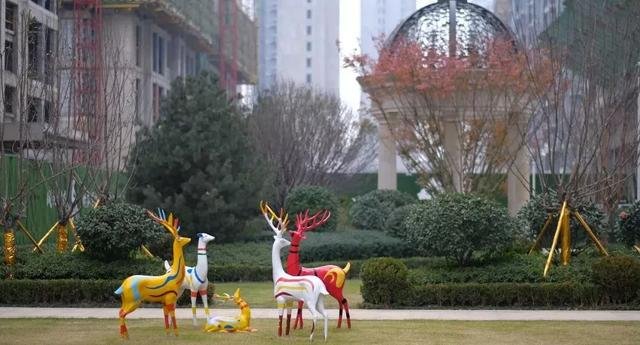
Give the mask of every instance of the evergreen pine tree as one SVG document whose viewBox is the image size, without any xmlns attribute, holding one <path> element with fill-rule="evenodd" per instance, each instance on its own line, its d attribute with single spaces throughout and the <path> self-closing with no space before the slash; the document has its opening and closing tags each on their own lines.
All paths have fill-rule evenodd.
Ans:
<svg viewBox="0 0 640 345">
<path fill-rule="evenodd" d="M 131 156 L 133 163 L 132 185 L 127 194 L 130 200 L 150 209 L 161 207 L 176 214 L 182 221 L 184 235 L 192 236 L 198 232 L 208 232 L 223 242 L 239 238 L 245 220 L 257 213 L 258 195 L 262 185 L 258 159 L 251 150 L 246 132 L 245 120 L 227 99 L 224 91 L 217 87 L 217 79 L 204 73 L 197 77 L 176 80 L 162 105 L 161 118 L 150 131 L 141 134 Z"/>
</svg>

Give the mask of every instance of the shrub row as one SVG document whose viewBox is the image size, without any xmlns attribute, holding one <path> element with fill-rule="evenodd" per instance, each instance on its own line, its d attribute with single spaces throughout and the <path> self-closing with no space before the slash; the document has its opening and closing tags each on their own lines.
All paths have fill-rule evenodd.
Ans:
<svg viewBox="0 0 640 345">
<path fill-rule="evenodd" d="M 410 280 L 415 284 L 466 283 L 531 283 L 554 282 L 568 282 L 587 283 L 591 281 L 591 264 L 592 258 L 581 256 L 573 258 L 571 264 L 567 266 L 554 265 L 550 271 L 549 277 L 543 278 L 542 272 L 546 259 L 544 255 L 536 255 L 514 254 L 499 259 L 481 263 L 473 266 L 460 267 L 443 262 L 433 262 L 429 264 L 420 266 L 410 271 Z"/>
<path fill-rule="evenodd" d="M 381 256 L 404 257 L 414 256 L 415 252 L 409 246 L 401 240 L 390 236 L 380 231 L 345 230 L 326 233 L 310 232 L 306 234 L 307 239 L 303 241 L 300 254 L 302 262 L 333 261 L 342 261 L 371 258 Z M 209 259 L 213 264 L 222 266 L 227 265 L 236 265 L 241 264 L 270 266 L 272 242 L 247 243 L 238 243 L 219 245 L 212 243 L 208 246 Z M 184 251 L 188 262 L 195 262 L 195 248 L 191 246 Z M 288 247 L 282 250 L 282 257 L 286 258 L 288 251 Z"/>
<path fill-rule="evenodd" d="M 120 299 L 114 292 L 122 282 L 121 280 L 91 280 L 73 279 L 51 280 L 37 280 L 18 279 L 14 280 L 0 280 L 0 304 L 7 305 L 45 305 L 49 306 L 70 305 L 119 305 Z M 178 301 L 178 305 L 190 305 L 190 300 L 188 291 L 182 295 Z M 214 287 L 211 283 L 209 286 L 209 296 L 212 296 L 214 292 Z"/>
<path fill-rule="evenodd" d="M 466 284 L 431 284 L 412 287 L 409 301 L 411 306 L 439 306 L 448 307 L 452 306 L 463 307 L 489 306 L 496 307 L 506 306 L 511 307 L 596 307 L 602 304 L 604 297 L 597 285 L 589 284 L 561 283 L 492 283 L 486 284 L 468 283 Z"/>
<path fill-rule="evenodd" d="M 615 304 L 636 307 L 640 306 L 640 264 L 636 258 L 614 256 L 596 260 L 593 266 L 592 281 L 581 282 L 569 280 L 557 283 L 519 283 L 513 282 L 491 283 L 457 283 L 425 284 L 417 283 L 410 278 L 409 270 L 401 260 L 390 258 L 377 258 L 366 261 L 363 265 L 361 272 L 363 301 L 368 305 L 379 306 L 458 306 L 462 307 L 485 306 L 545 307 L 550 306 L 595 308 L 604 305 Z"/>
</svg>

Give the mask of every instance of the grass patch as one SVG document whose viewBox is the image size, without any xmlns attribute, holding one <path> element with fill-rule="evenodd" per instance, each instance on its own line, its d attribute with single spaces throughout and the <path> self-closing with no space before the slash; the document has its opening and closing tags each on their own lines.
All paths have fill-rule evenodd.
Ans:
<svg viewBox="0 0 640 345">
<path fill-rule="evenodd" d="M 327 343 L 322 342 L 322 327 L 316 331 L 315 343 L 326 344 L 374 345 L 379 344 L 467 344 L 471 345 L 486 344 L 552 344 L 561 339 L 564 345 L 583 344 L 636 344 L 640 333 L 640 322 L 596 322 L 500 321 L 357 321 L 351 330 L 344 329 L 338 330 L 330 323 L 329 335 Z M 11 344 L 15 345 L 30 344 L 123 344 L 118 333 L 118 321 L 113 319 L 6 319 L 0 322 L 0 344 Z M 289 337 L 279 339 L 276 335 L 276 319 L 255 319 L 252 325 L 259 332 L 236 334 L 207 334 L 183 321 L 178 339 L 165 335 L 161 319 L 154 320 L 128 320 L 130 339 L 126 344 L 183 344 L 181 345 L 210 343 L 239 344 L 308 344 L 309 327 L 302 331 L 296 331 Z"/>
<path fill-rule="evenodd" d="M 215 286 L 216 293 L 221 294 L 225 292 L 230 294 L 234 293 L 236 288 L 240 288 L 242 297 L 247 301 L 251 307 L 258 308 L 275 308 L 275 301 L 273 297 L 273 282 L 230 282 L 228 283 L 216 283 Z M 346 281 L 343 293 L 349 302 L 351 308 L 358 308 L 362 302 L 362 297 L 360 293 L 361 280 L 357 279 L 351 279 Z M 325 297 L 325 306 L 328 308 L 338 308 L 336 300 L 330 296 Z M 237 308 L 233 302 L 227 302 L 223 304 L 216 301 L 215 306 L 219 308 Z"/>
</svg>

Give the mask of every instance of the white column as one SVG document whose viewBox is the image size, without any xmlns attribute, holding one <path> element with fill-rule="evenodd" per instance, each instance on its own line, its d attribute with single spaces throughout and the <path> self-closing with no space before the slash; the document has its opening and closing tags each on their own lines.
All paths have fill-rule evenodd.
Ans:
<svg viewBox="0 0 640 345">
<path fill-rule="evenodd" d="M 515 159 L 511 168 L 508 173 L 507 180 L 507 186 L 508 208 L 510 215 L 514 216 L 529 199 L 529 179 L 530 171 L 529 156 L 526 148 L 522 143 L 522 138 L 517 127 L 508 127 L 508 143 L 518 151 L 513 152 Z"/>
<path fill-rule="evenodd" d="M 458 129 L 458 123 L 455 121 L 450 121 L 448 120 L 443 122 L 443 131 L 444 141 L 443 141 L 447 163 L 452 175 L 454 188 L 456 192 L 462 192 L 462 170 L 461 151 L 461 147 Z"/>
<path fill-rule="evenodd" d="M 378 121 L 378 137 L 379 141 L 378 150 L 378 189 L 396 190 L 397 188 L 396 148 L 396 145 L 393 137 L 387 126 L 386 121 Z"/>
</svg>

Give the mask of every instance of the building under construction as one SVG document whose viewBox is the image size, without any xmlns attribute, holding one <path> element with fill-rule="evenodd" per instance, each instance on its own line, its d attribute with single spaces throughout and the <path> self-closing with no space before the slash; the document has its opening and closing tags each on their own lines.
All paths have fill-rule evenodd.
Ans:
<svg viewBox="0 0 640 345">
<path fill-rule="evenodd" d="M 4 112 L 0 121 L 7 123 L 29 122 L 33 128 L 32 140 L 44 135 L 47 125 L 53 118 L 64 121 L 70 130 L 64 133 L 70 143 L 79 138 L 78 132 L 85 136 L 76 142 L 104 142 L 110 116 L 117 115 L 123 125 L 136 129 L 142 126 L 151 126 L 159 117 L 160 100 L 165 95 L 174 79 L 196 74 L 204 70 L 214 71 L 231 98 L 236 98 L 238 85 L 255 84 L 257 76 L 257 27 L 251 14 L 236 0 L 1 0 L 3 24 L 2 31 L 3 56 Z M 15 79 L 25 76 L 43 86 L 38 90 L 28 91 L 38 95 L 26 95 L 30 102 L 17 102 L 26 96 L 15 96 L 20 93 Z M 10 126 L 4 126 L 3 142 L 16 135 Z M 25 38 L 21 31 L 29 32 Z M 22 126 L 14 126 L 17 132 Z M 122 145 L 128 146 L 127 139 Z"/>
</svg>

